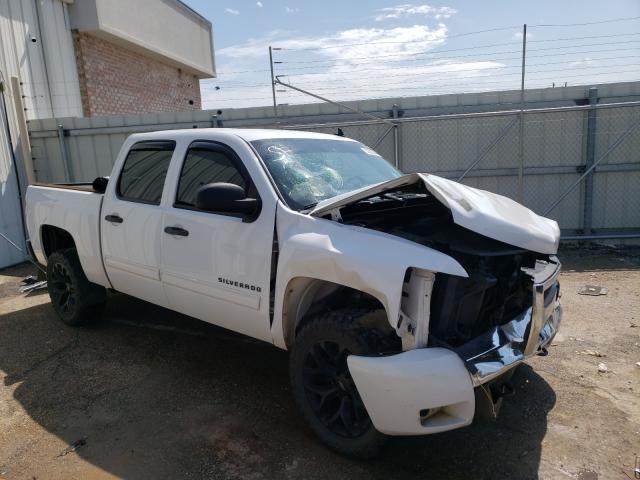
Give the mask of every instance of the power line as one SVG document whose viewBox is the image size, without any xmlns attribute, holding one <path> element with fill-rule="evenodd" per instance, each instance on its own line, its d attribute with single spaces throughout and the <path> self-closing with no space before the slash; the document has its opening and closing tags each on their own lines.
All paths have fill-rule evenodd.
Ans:
<svg viewBox="0 0 640 480">
<path fill-rule="evenodd" d="M 423 72 L 391 74 L 385 75 L 385 78 L 397 77 L 401 77 L 405 78 L 410 77 L 430 75 L 449 75 L 465 71 L 476 71 L 483 72 L 489 70 L 504 70 L 521 69 L 520 65 L 503 65 L 494 67 L 484 67 L 471 66 L 468 68 L 460 68 L 448 70 L 431 72 Z M 623 64 L 596 66 L 598 65 L 570 66 L 574 70 L 594 68 L 607 68 L 620 66 L 635 65 L 635 63 L 627 63 Z M 640 55 L 632 55 L 615 57 L 595 58 L 589 58 L 589 61 L 597 61 L 604 60 L 608 61 L 633 58 L 640 58 Z M 229 85 L 227 89 L 264 87 L 268 84 L 240 84 Z M 413 66 L 415 68 L 436 68 L 455 67 L 461 65 L 467 65 L 464 63 L 456 63 L 458 64 Z M 568 60 L 554 62 L 549 62 L 529 64 L 530 67 L 567 64 L 570 67 Z M 345 80 L 353 79 L 357 78 L 353 76 L 334 76 L 329 72 L 322 75 L 331 75 L 331 80 Z M 326 81 L 318 82 L 304 82 L 303 86 L 326 85 Z M 557 70 L 534 70 L 529 73 L 534 73 L 554 71 L 564 71 L 565 69 Z M 482 77 L 477 75 L 464 77 L 456 76 L 455 79 L 464 78 L 477 78 Z M 509 75 L 516 75 L 520 73 L 515 73 L 498 74 L 502 76 Z M 520 57 L 511 57 L 511 59 L 517 59 Z M 485 78 L 491 75 L 484 75 Z M 375 83 L 380 85 L 380 82 Z M 290 76 L 295 77 L 296 75 Z"/>
<path fill-rule="evenodd" d="M 442 79 L 449 81 L 456 81 L 460 79 L 477 79 L 497 77 L 507 77 L 520 75 L 520 72 L 492 74 L 486 75 L 479 74 L 477 75 L 466 75 L 460 76 L 454 75 L 462 69 L 457 71 L 439 72 L 428 73 L 428 72 L 413 74 L 414 77 L 420 76 L 437 80 Z M 574 66 L 571 70 L 597 70 L 605 68 L 635 66 L 638 64 L 632 63 L 609 65 L 600 67 L 596 67 L 588 65 L 584 66 Z M 541 73 L 553 73 L 567 71 L 563 68 L 561 69 L 551 69 L 533 70 L 528 73 L 532 74 Z M 302 83 L 301 86 L 322 85 L 322 83 Z M 377 82 L 372 85 L 391 85 L 386 82 Z M 495 68 L 489 68 L 485 69 L 475 69 L 479 72 L 486 70 L 492 70 Z M 398 76 L 402 75 L 388 75 L 385 77 Z M 371 85 L 365 82 L 361 85 Z M 504 68 L 518 68 L 516 66 Z M 406 80 L 403 84 L 407 84 Z"/>
<path fill-rule="evenodd" d="M 370 45 L 408 43 L 423 43 L 430 40 L 422 39 L 421 40 L 399 41 L 360 42 L 360 43 L 329 45 L 321 47 L 307 48 L 293 48 L 279 47 L 280 50 L 295 51 L 311 51 L 355 46 Z M 578 23 L 570 24 L 545 24 L 529 25 L 532 27 L 554 27 L 561 26 L 565 27 L 574 26 L 583 26 L 608 23 L 635 20 L 640 19 L 640 17 L 623 17 L 621 18 L 611 19 L 593 22 Z M 508 30 L 522 27 L 519 25 L 499 27 L 451 35 L 447 36 L 446 39 L 455 38 L 491 32 Z"/>
<path fill-rule="evenodd" d="M 602 42 L 590 44 L 565 45 L 542 48 L 531 49 L 530 52 L 554 51 L 571 48 L 580 48 L 595 47 L 609 45 L 619 45 L 640 43 L 640 40 L 624 40 L 626 41 L 606 42 Z M 419 53 L 411 54 L 411 56 L 426 56 L 454 51 L 464 51 L 479 48 L 487 47 L 487 45 L 482 46 L 472 47 L 427 53 Z M 348 65 L 336 65 L 339 67 L 350 67 L 354 65 L 362 65 L 381 62 L 375 61 L 353 62 L 348 61 Z M 307 70 L 317 68 L 316 66 L 304 66 L 302 67 L 293 67 L 286 69 L 290 71 Z M 402 58 L 397 60 L 392 60 L 386 63 L 399 63 L 403 62 L 416 61 L 415 59 L 406 59 Z M 350 60 L 347 58 L 338 58 L 327 62 L 335 63 L 340 61 Z M 521 50 L 513 50 L 511 51 L 505 51 L 499 53 L 517 53 Z M 508 44 L 498 44 L 492 45 L 510 45 Z M 490 55 L 493 53 L 488 53 L 484 55 Z M 435 57 L 438 58 L 448 58 L 446 57 Z M 421 58 L 417 60 L 423 60 Z"/>
<path fill-rule="evenodd" d="M 385 71 L 390 69 L 399 70 L 415 68 L 419 68 L 423 66 L 429 66 L 433 64 L 390 65 L 386 64 L 386 65 L 378 67 L 352 68 L 344 70 L 336 70 L 317 72 L 312 72 L 288 74 L 280 73 L 281 77 L 285 75 L 289 77 L 300 76 L 311 76 L 333 74 L 350 74 L 360 72 Z M 608 49 L 566 52 L 555 53 L 551 55 L 528 55 L 527 58 L 544 58 L 565 55 L 583 55 L 593 53 L 599 53 L 613 51 L 619 52 L 626 51 L 637 51 L 638 47 L 631 48 L 624 48 Z M 514 51 L 515 52 L 501 52 L 504 53 L 518 53 Z M 415 59 L 412 61 L 422 60 L 424 59 Z M 492 61 L 491 59 L 483 61 Z"/>
<path fill-rule="evenodd" d="M 370 42 L 364 42 L 348 44 L 341 44 L 310 48 L 295 48 L 279 47 L 279 50 L 294 51 L 312 51 L 336 48 L 341 48 L 355 46 L 383 44 L 423 43 L 429 39 L 421 39 L 409 41 L 392 41 Z M 530 27 L 564 27 L 585 26 L 627 21 L 640 20 L 640 15 L 633 17 L 623 17 L 591 22 L 559 24 L 534 24 L 528 26 Z M 444 40 L 479 34 L 520 28 L 522 25 L 512 25 L 462 33 L 447 36 Z M 268 72 L 270 69 L 253 69 L 249 70 L 218 72 L 220 74 L 252 73 L 261 72 Z M 528 42 L 539 42 L 547 40 L 531 40 Z"/>
<path fill-rule="evenodd" d="M 392 54 L 374 55 L 359 57 L 340 57 L 333 59 L 312 60 L 276 61 L 275 64 L 299 64 L 322 63 L 332 63 L 341 60 L 355 60 L 377 58 L 382 58 L 404 56 L 429 55 L 457 51 L 508 45 L 519 45 L 519 42 L 506 42 L 508 43 L 493 44 L 468 47 L 430 52 L 399 52 Z M 575 37 L 571 37 L 551 39 L 535 40 L 529 40 L 528 43 L 562 41 L 602 38 L 610 38 L 628 36 L 635 36 L 640 35 L 638 32 L 629 33 Z"/>
<path fill-rule="evenodd" d="M 563 24 L 546 24 L 528 25 L 531 27 L 562 27 L 581 26 L 585 26 L 599 24 L 612 23 L 616 22 L 637 20 L 640 19 L 640 15 L 635 17 L 624 17 L 618 18 L 599 21 L 581 23 Z"/>
<path fill-rule="evenodd" d="M 355 59 L 372 58 L 376 58 L 392 56 L 396 57 L 400 54 L 407 55 L 426 55 L 432 53 L 437 53 L 437 54 L 450 52 L 471 50 L 483 48 L 488 48 L 500 46 L 515 45 L 519 45 L 519 42 L 503 42 L 501 43 L 489 44 L 466 47 L 430 52 L 401 52 L 393 54 L 375 55 L 364 57 L 352 57 Z M 298 62 L 301 63 L 324 62 L 333 62 L 339 60 L 351 60 L 351 58 L 343 57 L 336 57 L 335 59 L 329 60 L 320 60 L 304 62 Z M 410 43 L 412 42 L 399 42 L 397 43 Z M 375 42 L 366 45 L 376 44 Z M 286 62 L 289 63 L 297 63 L 295 62 Z"/>
<path fill-rule="evenodd" d="M 400 86 L 396 87 L 391 86 L 380 89 L 364 87 L 348 89 L 338 88 L 320 88 L 315 90 L 326 92 L 325 95 L 340 96 L 346 94 L 367 95 L 371 92 L 395 92 L 424 90 L 433 93 L 445 92 L 441 90 L 437 91 L 437 87 L 450 86 L 451 82 L 436 84 L 426 84 L 421 86 L 411 87 Z M 579 74 L 575 75 L 563 75 L 561 80 L 555 77 L 542 77 L 529 79 L 529 88 L 540 88 L 542 81 L 556 81 L 560 82 L 567 78 L 584 78 L 586 74 Z M 485 81 L 476 91 L 458 91 L 449 89 L 445 91 L 453 94 L 474 93 L 482 92 L 481 88 L 487 84 L 510 86 L 508 82 L 499 80 L 497 81 Z M 262 100 L 266 99 L 271 100 L 271 97 L 239 97 L 228 99 L 219 99 L 214 101 L 221 102 L 251 100 Z M 621 74 L 632 73 L 637 74 L 640 78 L 640 67 L 633 70 L 611 71 L 604 72 L 610 74 Z M 288 91 L 288 97 L 303 97 L 308 98 L 306 95 L 295 93 Z M 515 85 L 508 90 L 518 90 Z M 395 98 L 395 95 L 390 95 L 389 98 Z M 499 95 L 502 93 L 497 93 L 494 95 Z"/>
<path fill-rule="evenodd" d="M 398 41 L 390 41 L 366 42 L 347 44 L 330 45 L 321 47 L 307 48 L 296 48 L 278 47 L 279 50 L 294 51 L 311 51 L 356 46 L 369 45 L 388 44 L 411 43 L 423 43 L 426 41 L 433 41 L 439 39 L 420 39 L 422 40 Z M 518 26 L 512 26 L 500 27 L 482 30 L 451 35 L 447 35 L 446 39 L 455 38 L 478 34 L 499 31 L 508 30 L 516 28 L 520 28 L 519 24 Z"/>
<path fill-rule="evenodd" d="M 462 79 L 469 80 L 467 79 L 480 80 L 482 84 L 504 83 L 504 80 L 485 80 L 483 79 L 499 78 L 494 75 L 475 75 L 471 76 L 459 76 L 451 78 L 443 77 L 436 77 L 425 80 L 424 84 L 416 87 L 406 87 L 403 85 L 414 85 L 421 82 L 403 82 L 401 89 L 413 89 L 428 88 L 432 85 L 434 86 L 451 84 L 452 81 L 456 81 Z M 606 71 L 591 72 L 592 75 L 612 74 L 623 73 L 631 73 L 640 72 L 640 65 L 633 70 L 617 71 L 604 70 Z M 564 69 L 558 69 L 554 70 L 541 70 L 528 72 L 532 74 L 541 74 L 561 72 L 567 71 Z M 386 86 L 383 90 L 393 89 L 394 83 L 377 83 L 372 85 L 373 87 L 378 86 Z M 359 89 L 365 89 L 368 91 L 380 91 L 380 89 L 370 88 L 369 84 L 360 84 Z M 547 80 L 553 80 L 557 77 L 553 76 L 554 77 L 530 78 L 529 81 Z M 585 72 L 577 75 L 563 75 L 562 78 L 568 78 L 585 77 Z M 323 91 L 332 90 L 336 87 L 319 87 L 314 90 Z M 516 72 L 500 75 L 500 78 L 508 76 L 520 75 L 520 72 Z M 635 64 L 624 64 L 620 65 L 615 65 L 610 67 L 617 67 L 636 66 Z M 445 80 L 445 82 L 440 84 L 436 83 L 429 83 L 431 80 L 440 81 Z M 573 70 L 579 70 L 584 68 L 577 67 Z"/>
<path fill-rule="evenodd" d="M 399 52 L 395 54 L 390 54 L 351 58 L 339 57 L 334 59 L 324 60 L 292 61 L 285 61 L 275 62 L 278 64 L 297 64 L 320 63 L 334 63 L 340 60 L 351 60 L 392 57 L 404 56 L 431 55 L 482 48 L 490 48 L 498 46 L 515 45 L 519 45 L 519 42 L 503 42 L 505 43 L 489 44 L 478 46 L 435 51 L 431 52 Z M 555 41 L 563 41 L 602 38 L 610 38 L 626 36 L 639 35 L 635 32 L 629 33 L 575 37 L 569 37 L 552 39 L 530 40 L 527 43 L 539 43 Z M 216 72 L 222 75 L 250 73 L 269 72 L 269 69 L 251 69 L 247 70 L 225 71 Z M 368 45 L 380 43 L 381 42 L 370 42 L 357 44 L 337 45 L 331 48 L 345 47 L 352 45 Z M 293 51 L 314 50 L 324 49 L 324 46 L 311 49 L 291 49 L 281 48 L 281 50 Z M 413 41 L 391 42 L 389 43 L 424 43 L 425 40 Z M 460 36 L 470 35 L 478 32 L 471 32 L 467 34 L 453 35 L 446 37 L 446 39 L 454 38 Z M 616 44 L 617 42 L 602 43 L 586 45 L 583 46 L 592 46 Z M 607 23 L 611 21 L 604 21 L 602 22 L 594 22 L 588 24 Z M 640 19 L 640 17 L 633 17 L 628 20 Z M 513 28 L 515 27 L 506 27 L 497 30 Z M 510 51 L 510 53 L 520 52 L 519 50 Z M 562 48 L 574 47 L 572 46 L 562 46 Z M 579 25 L 589 25 L 587 24 L 576 24 Z M 374 62 L 364 62 L 367 63 L 376 63 Z M 542 49 L 535 49 L 534 51 Z"/>
<path fill-rule="evenodd" d="M 527 40 L 527 43 L 537 43 L 558 41 L 581 40 L 587 39 L 604 38 L 610 38 L 626 36 L 635 35 L 639 35 L 639 32 L 631 32 L 629 33 L 623 33 L 613 34 L 599 35 L 576 37 L 569 37 L 549 39 Z"/>
</svg>

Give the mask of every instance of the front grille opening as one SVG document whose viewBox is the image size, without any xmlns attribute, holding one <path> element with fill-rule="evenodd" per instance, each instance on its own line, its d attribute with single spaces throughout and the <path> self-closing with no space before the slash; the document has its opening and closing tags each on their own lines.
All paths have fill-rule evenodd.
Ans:
<svg viewBox="0 0 640 480">
<path fill-rule="evenodd" d="M 478 257 L 464 265 L 469 275 L 468 279 L 446 274 L 437 274 L 432 295 L 430 325 L 430 343 L 435 344 L 445 344 L 455 348 L 493 327 L 507 323 L 532 305 L 532 278 L 521 269 L 535 262 L 533 255 L 525 253 L 516 255 L 487 257 Z"/>
</svg>

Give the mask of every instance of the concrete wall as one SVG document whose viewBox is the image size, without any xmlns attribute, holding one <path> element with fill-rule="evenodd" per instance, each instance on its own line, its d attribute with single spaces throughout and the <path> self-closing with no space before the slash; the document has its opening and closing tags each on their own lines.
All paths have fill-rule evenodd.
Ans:
<svg viewBox="0 0 640 480">
<path fill-rule="evenodd" d="M 148 56 L 86 33 L 75 33 L 74 38 L 84 115 L 91 116 L 185 110 L 196 110 L 201 108 L 199 79 L 195 76 Z"/>
<path fill-rule="evenodd" d="M 200 78 L 207 78 L 215 76 L 215 70 L 211 23 L 179 1 L 175 0 L 81 0 L 73 3 L 70 7 L 71 27 L 81 32 L 86 32 L 123 46 L 128 49 L 136 50 L 170 64 Z"/>
</svg>

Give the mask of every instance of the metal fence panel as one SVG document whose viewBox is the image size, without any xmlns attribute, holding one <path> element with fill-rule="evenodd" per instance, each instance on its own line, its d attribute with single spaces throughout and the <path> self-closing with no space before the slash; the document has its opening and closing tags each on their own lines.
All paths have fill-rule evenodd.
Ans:
<svg viewBox="0 0 640 480">
<path fill-rule="evenodd" d="M 371 121 L 355 121 L 298 125 L 280 120 L 279 128 L 285 128 L 335 134 L 340 130 L 347 137 L 355 139 L 375 149 L 392 163 L 398 158 L 399 168 L 405 172 L 427 172 L 462 181 L 467 185 L 498 193 L 518 200 L 542 215 L 553 206 L 548 216 L 558 221 L 564 232 L 569 234 L 616 230 L 640 231 L 640 127 L 615 144 L 634 122 L 640 121 L 640 107 L 636 102 L 622 104 L 576 107 L 542 108 L 536 110 L 470 113 L 414 118 L 389 119 L 396 123 L 395 129 L 386 123 Z M 64 150 L 55 131 L 57 124 L 55 119 L 36 122 L 30 129 L 38 180 L 64 181 L 64 154 L 68 156 L 68 170 L 74 173 L 73 181 L 91 181 L 95 176 L 108 174 L 121 145 L 130 133 L 173 128 L 203 128 L 218 123 L 207 111 L 148 115 L 65 120 Z M 241 125 L 235 120 L 235 126 L 264 126 L 264 122 L 246 118 Z M 581 180 L 590 163 L 600 161 L 594 171 Z M 522 143 L 519 136 L 521 116 L 524 120 Z M 522 198 L 520 198 L 519 177 L 522 165 Z"/>
<path fill-rule="evenodd" d="M 593 218 L 592 223 L 594 229 L 610 229 L 627 228 L 640 226 L 640 127 L 633 130 L 625 140 L 600 163 L 595 171 L 593 183 Z M 603 110 L 599 111 L 597 116 L 595 157 L 599 158 L 633 123 L 640 121 L 640 107 L 628 107 L 630 108 Z"/>
</svg>

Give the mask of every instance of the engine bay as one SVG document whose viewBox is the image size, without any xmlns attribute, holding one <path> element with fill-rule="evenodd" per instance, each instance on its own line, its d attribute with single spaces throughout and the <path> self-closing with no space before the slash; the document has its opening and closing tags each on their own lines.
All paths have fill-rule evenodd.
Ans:
<svg viewBox="0 0 640 480">
<path fill-rule="evenodd" d="M 354 225 L 394 235 L 429 247 L 455 258 L 468 272 L 468 278 L 437 273 L 432 292 L 429 328 L 429 346 L 457 347 L 493 327 L 507 323 L 521 312 L 531 306 L 531 278 L 524 269 L 529 269 L 535 266 L 537 260 L 547 260 L 548 256 L 509 245 L 487 237 L 455 224 L 450 210 L 426 190 L 423 185 L 415 184 L 372 196 L 340 208 L 338 220 L 345 224 Z M 404 283 L 411 282 L 412 271 L 408 271 Z"/>
</svg>

